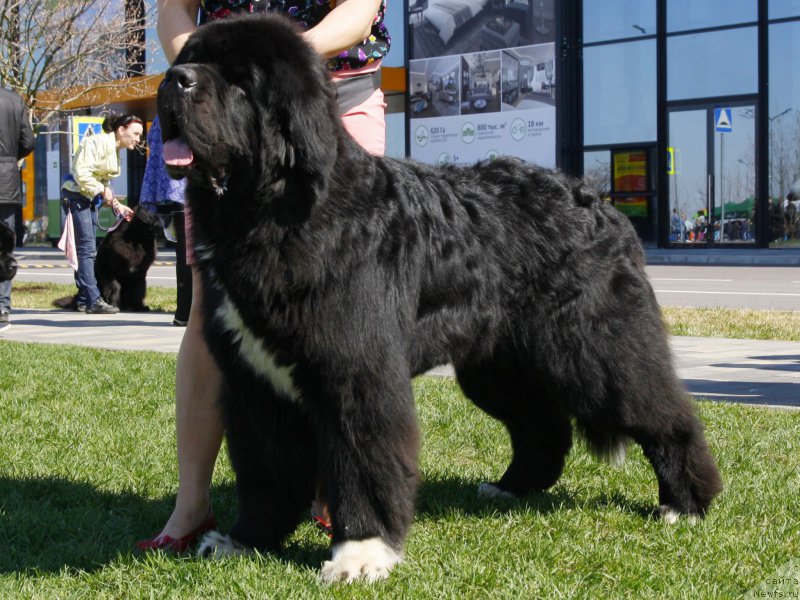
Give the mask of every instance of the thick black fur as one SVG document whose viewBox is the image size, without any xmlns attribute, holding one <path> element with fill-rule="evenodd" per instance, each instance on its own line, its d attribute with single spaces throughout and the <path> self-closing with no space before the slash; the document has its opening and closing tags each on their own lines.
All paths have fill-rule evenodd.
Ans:
<svg viewBox="0 0 800 600">
<path fill-rule="evenodd" d="M 222 399 L 241 510 L 230 535 L 241 544 L 275 550 L 306 514 L 318 483 L 323 486 L 332 513 L 334 545 L 378 536 L 400 550 L 412 519 L 417 479 L 418 432 L 410 380 L 436 364 L 452 363 L 467 397 L 507 426 L 513 448 L 512 462 L 496 486 L 517 495 L 546 489 L 558 480 L 572 442 L 573 421 L 596 451 L 609 452 L 628 437 L 642 446 L 657 475 L 660 505 L 679 514 L 703 515 L 722 484 L 692 406 L 673 370 L 669 348 L 656 300 L 645 274 L 642 249 L 629 222 L 580 181 L 506 157 L 467 168 L 430 166 L 368 155 L 344 133 L 323 61 L 297 37 L 294 26 L 274 16 L 216 21 L 193 33 L 158 92 L 159 112 L 165 142 L 182 135 L 194 152 L 194 164 L 170 172 L 187 178 L 204 293 L 206 337 L 227 381 Z"/>
<path fill-rule="evenodd" d="M 17 270 L 17 262 L 13 256 L 13 252 L 15 247 L 15 231 L 4 222 L 0 220 L 0 282 L 10 281 L 15 277 Z"/>
<path fill-rule="evenodd" d="M 116 229 L 107 233 L 98 248 L 95 264 L 95 275 L 100 293 L 106 302 L 125 311 L 140 312 L 150 310 L 144 303 L 146 292 L 146 275 L 156 256 L 156 238 L 162 227 L 158 217 L 142 206 L 137 206 L 134 210 L 134 217 L 129 221 L 122 221 Z"/>
</svg>

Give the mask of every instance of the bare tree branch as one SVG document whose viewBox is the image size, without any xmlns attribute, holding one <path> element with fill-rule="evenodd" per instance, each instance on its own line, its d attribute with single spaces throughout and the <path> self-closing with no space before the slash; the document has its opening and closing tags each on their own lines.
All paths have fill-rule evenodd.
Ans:
<svg viewBox="0 0 800 600">
<path fill-rule="evenodd" d="M 144 14 L 144 3 L 140 0 L 43 0 L 37 3 L 26 0 L 0 0 L 0 84 L 12 88 L 23 96 L 31 113 L 33 124 L 37 129 L 53 120 L 58 113 L 84 97 L 102 89 L 131 88 L 131 77 L 144 74 L 143 61 L 147 55 L 145 44 L 144 26 L 149 15 Z"/>
</svg>

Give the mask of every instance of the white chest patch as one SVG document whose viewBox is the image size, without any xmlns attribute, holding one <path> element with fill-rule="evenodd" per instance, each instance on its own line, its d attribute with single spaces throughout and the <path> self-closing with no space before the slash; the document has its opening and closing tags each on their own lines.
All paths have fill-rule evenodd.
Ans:
<svg viewBox="0 0 800 600">
<path fill-rule="evenodd" d="M 238 343 L 238 351 L 241 357 L 249 364 L 253 371 L 269 382 L 278 393 L 288 397 L 293 400 L 299 399 L 299 394 L 293 383 L 292 373 L 294 365 L 282 366 L 278 365 L 273 354 L 266 348 L 262 339 L 256 336 L 245 324 L 238 310 L 225 294 L 224 300 L 216 311 L 215 315 L 225 329 L 233 335 L 234 341 Z"/>
</svg>

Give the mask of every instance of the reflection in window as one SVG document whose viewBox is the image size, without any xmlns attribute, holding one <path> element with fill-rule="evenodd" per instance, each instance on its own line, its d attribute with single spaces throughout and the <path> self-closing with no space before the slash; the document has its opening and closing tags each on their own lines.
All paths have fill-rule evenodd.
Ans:
<svg viewBox="0 0 800 600">
<path fill-rule="evenodd" d="M 769 52 L 770 60 L 769 71 L 770 85 L 769 108 L 769 161 L 768 174 L 772 231 L 769 239 L 779 244 L 796 243 L 800 238 L 800 220 L 798 214 L 800 207 L 800 22 L 789 22 L 770 26 L 769 37 L 770 43 Z M 786 198 L 791 194 L 791 199 Z"/>
<path fill-rule="evenodd" d="M 694 0 L 667 0 L 667 32 L 683 31 L 711 27 L 753 22 L 757 20 L 757 3 L 753 0 L 706 0 L 702 1 Z"/>
<path fill-rule="evenodd" d="M 706 109 L 698 110 L 677 110 L 669 113 L 669 123 L 668 146 L 672 155 L 668 181 L 669 185 L 668 193 L 670 217 L 669 221 L 660 225 L 669 228 L 669 238 L 671 242 L 680 242 L 693 243 L 706 241 L 706 229 L 708 210 L 707 136 L 708 118 Z M 673 216 L 678 215 L 680 223 Z"/>
<path fill-rule="evenodd" d="M 667 92 L 669 100 L 709 97 L 743 94 L 754 94 L 758 92 L 757 69 L 757 31 L 755 27 L 670 37 L 667 41 Z"/>
<path fill-rule="evenodd" d="M 769 18 L 772 19 L 794 17 L 800 17 L 800 0 L 770 0 L 769 5 Z"/>
<path fill-rule="evenodd" d="M 594 0 L 583 0 L 583 41 L 587 43 L 625 38 L 639 37 L 656 34 L 656 9 L 654 0 L 617 0 L 601 2 Z"/>
<path fill-rule="evenodd" d="M 584 48 L 584 73 L 583 90 L 584 118 L 584 145 L 593 145 L 650 141 L 654 141 L 657 135 L 656 114 L 656 45 L 654 40 L 632 42 Z"/>
<path fill-rule="evenodd" d="M 605 197 L 609 194 L 611 186 L 610 159 L 610 151 L 593 151 L 584 153 L 584 179 L 588 182 L 590 186 L 598 191 L 601 197 Z"/>
</svg>

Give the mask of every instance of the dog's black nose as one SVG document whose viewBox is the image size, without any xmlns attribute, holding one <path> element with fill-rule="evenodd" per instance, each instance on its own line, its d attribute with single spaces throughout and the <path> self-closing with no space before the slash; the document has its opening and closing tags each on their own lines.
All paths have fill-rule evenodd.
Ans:
<svg viewBox="0 0 800 600">
<path fill-rule="evenodd" d="M 184 65 L 180 65 L 169 68 L 165 75 L 165 82 L 169 83 L 173 81 L 177 89 L 186 92 L 191 91 L 197 84 L 196 74 L 192 68 Z"/>
</svg>

